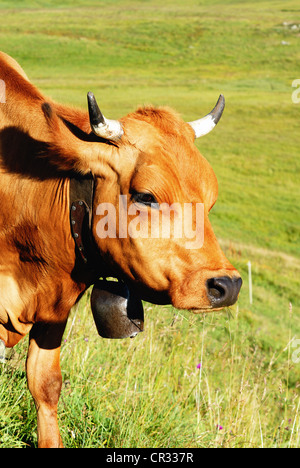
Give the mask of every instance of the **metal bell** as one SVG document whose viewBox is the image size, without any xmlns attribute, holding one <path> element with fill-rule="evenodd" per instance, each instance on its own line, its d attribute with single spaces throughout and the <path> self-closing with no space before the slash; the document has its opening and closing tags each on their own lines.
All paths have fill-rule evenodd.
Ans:
<svg viewBox="0 0 300 468">
<path fill-rule="evenodd" d="M 94 286 L 91 296 L 91 306 L 94 319 L 99 335 L 104 338 L 120 339 L 129 337 L 132 338 L 144 330 L 144 313 L 141 299 L 137 296 L 128 287 L 125 283 L 111 281 L 99 280 Z"/>
</svg>

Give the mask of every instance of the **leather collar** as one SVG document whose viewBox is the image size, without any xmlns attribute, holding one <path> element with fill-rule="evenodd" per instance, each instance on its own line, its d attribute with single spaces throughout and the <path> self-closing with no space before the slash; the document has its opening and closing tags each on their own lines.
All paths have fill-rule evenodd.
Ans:
<svg viewBox="0 0 300 468">
<path fill-rule="evenodd" d="M 69 200 L 70 198 L 70 218 L 71 232 L 76 245 L 77 254 L 85 264 L 87 264 L 92 267 L 95 263 L 98 254 L 94 255 L 96 250 L 92 233 L 92 210 L 95 184 L 93 175 L 91 174 L 84 177 L 75 177 L 70 179 Z"/>
</svg>

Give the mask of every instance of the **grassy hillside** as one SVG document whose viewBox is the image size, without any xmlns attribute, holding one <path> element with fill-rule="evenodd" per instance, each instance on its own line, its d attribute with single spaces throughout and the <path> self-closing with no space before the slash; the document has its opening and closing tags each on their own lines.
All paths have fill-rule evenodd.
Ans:
<svg viewBox="0 0 300 468">
<path fill-rule="evenodd" d="M 292 103 L 292 81 L 300 78 L 300 9 L 297 1 L 167 0 L 162 3 L 156 0 L 13 1 L 0 0 L 0 48 L 17 59 L 35 84 L 47 95 L 62 102 L 85 107 L 87 90 L 94 91 L 106 117 L 118 118 L 144 103 L 165 104 L 175 107 L 186 120 L 196 119 L 210 111 L 221 91 L 225 94 L 227 104 L 225 114 L 216 130 L 195 143 L 211 163 L 218 177 L 220 196 L 210 217 L 227 256 L 240 269 L 244 282 L 238 306 L 225 313 L 200 317 L 168 307 L 146 306 L 146 332 L 133 340 L 117 342 L 99 339 L 93 326 L 87 295 L 71 317 L 62 351 L 64 386 L 60 408 L 61 427 L 66 445 L 94 447 L 185 447 L 242 446 L 295 447 L 300 445 L 300 363 L 293 362 L 292 339 L 300 339 L 300 243 L 299 136 L 300 106 Z M 35 414 L 26 386 L 22 362 L 27 346 L 26 339 L 16 350 L 9 366 L 2 366 L 0 378 L 0 438 L 3 446 L 35 445 Z M 249 304 L 247 266 L 248 260 L 252 261 L 254 302 Z"/>
</svg>

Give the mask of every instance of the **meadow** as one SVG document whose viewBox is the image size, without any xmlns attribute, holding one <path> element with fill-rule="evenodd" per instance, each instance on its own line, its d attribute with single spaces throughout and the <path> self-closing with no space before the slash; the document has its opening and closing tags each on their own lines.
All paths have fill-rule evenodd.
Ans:
<svg viewBox="0 0 300 468">
<path fill-rule="evenodd" d="M 143 104 L 166 105 L 176 108 L 187 121 L 201 117 L 211 110 L 221 92 L 225 95 L 227 105 L 223 118 L 213 133 L 195 143 L 211 164 L 219 180 L 219 198 L 211 214 L 211 220 L 224 251 L 243 276 L 244 284 L 237 305 L 223 312 L 198 316 L 166 306 L 145 305 L 145 331 L 132 340 L 104 340 L 97 335 L 89 305 L 90 290 L 71 314 L 63 342 L 61 359 L 63 386 L 59 409 L 60 428 L 66 447 L 243 447 L 300 448 L 300 351 L 294 346 L 300 338 L 300 170 L 299 143 L 300 105 L 292 102 L 293 81 L 300 78 L 300 10 L 298 0 L 166 0 L 162 3 L 157 0 L 14 0 L 0 0 L 0 49 L 17 59 L 33 82 L 47 95 L 60 102 L 86 108 L 86 93 L 93 90 L 104 114 L 110 118 L 119 118 Z M 28 342 L 26 338 L 12 351 L 6 364 L 0 364 L 0 447 L 36 447 L 36 422 L 34 405 L 26 385 L 24 366 Z M 248 261 L 252 264 L 253 304 L 249 302 Z"/>
</svg>

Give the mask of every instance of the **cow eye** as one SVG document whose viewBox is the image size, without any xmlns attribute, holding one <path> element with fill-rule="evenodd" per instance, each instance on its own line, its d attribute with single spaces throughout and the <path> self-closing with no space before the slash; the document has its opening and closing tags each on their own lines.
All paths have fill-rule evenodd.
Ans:
<svg viewBox="0 0 300 468">
<path fill-rule="evenodd" d="M 157 205 L 158 207 L 158 203 L 155 197 L 150 193 L 141 193 L 135 192 L 132 197 L 135 202 L 144 204 L 144 205 L 148 206 Z"/>
</svg>

